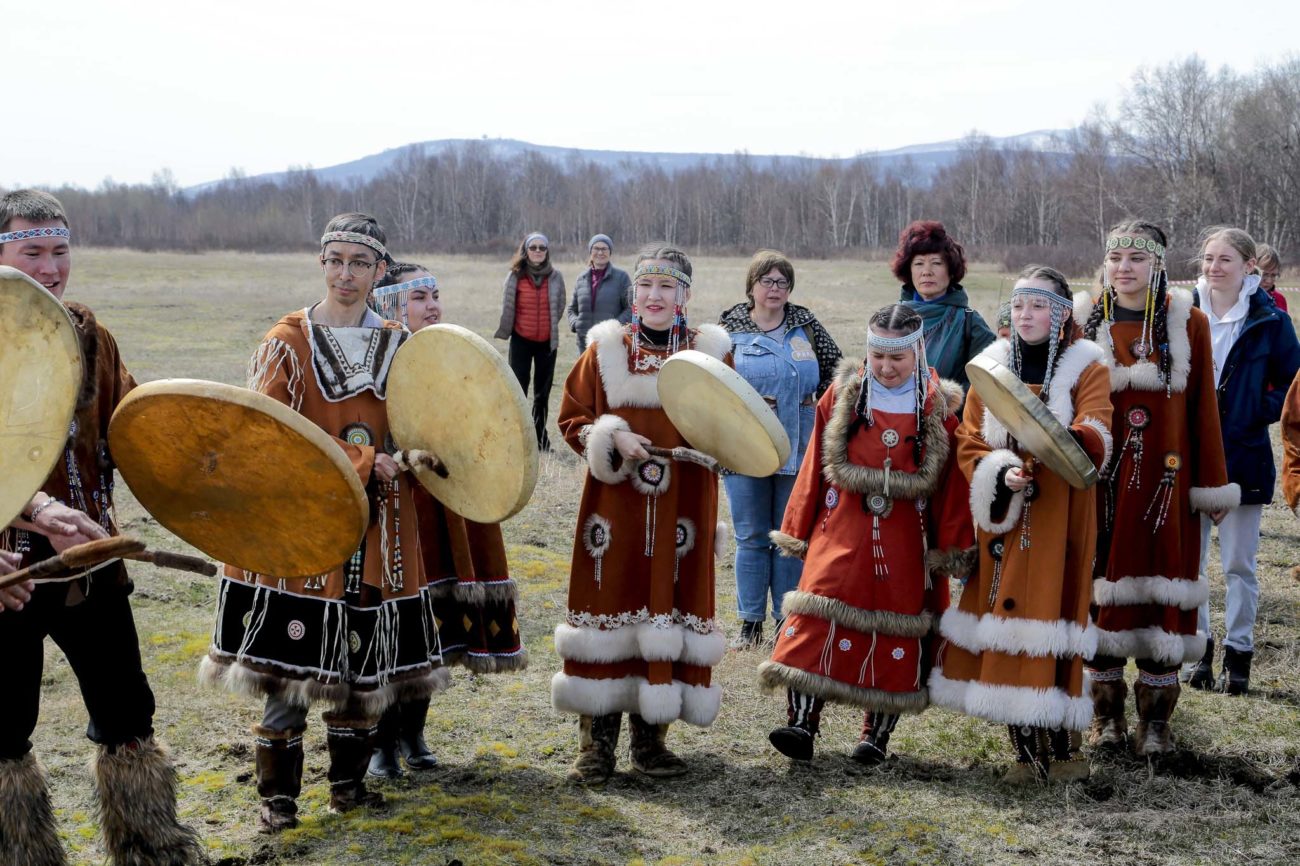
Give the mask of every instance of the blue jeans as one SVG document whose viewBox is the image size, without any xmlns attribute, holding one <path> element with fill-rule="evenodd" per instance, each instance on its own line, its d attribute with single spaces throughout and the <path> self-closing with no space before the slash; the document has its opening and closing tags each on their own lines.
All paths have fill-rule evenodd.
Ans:
<svg viewBox="0 0 1300 866">
<path fill-rule="evenodd" d="M 735 563 L 738 611 L 741 619 L 748 622 L 762 622 L 766 617 L 767 600 L 770 594 L 773 618 L 780 620 L 782 598 L 786 592 L 796 589 L 802 572 L 802 560 L 780 556 L 770 541 L 768 532 L 780 528 L 787 502 L 795 485 L 796 475 L 776 475 L 760 478 L 727 473 L 724 482 L 731 511 L 737 547 Z"/>
</svg>

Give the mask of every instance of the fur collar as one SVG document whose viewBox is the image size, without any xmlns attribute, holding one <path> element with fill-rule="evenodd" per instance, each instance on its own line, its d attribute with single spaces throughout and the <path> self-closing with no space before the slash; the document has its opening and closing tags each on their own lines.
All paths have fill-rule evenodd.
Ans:
<svg viewBox="0 0 1300 866">
<path fill-rule="evenodd" d="M 822 441 L 823 474 L 827 482 L 848 493 L 863 494 L 884 492 L 884 474 L 883 469 L 851 463 L 847 456 L 849 434 L 861 386 L 861 362 L 844 358 L 838 368 L 835 381 L 835 399 L 830 421 L 825 428 Z M 960 385 L 939 378 L 932 372 L 923 416 L 924 438 L 921 465 L 916 472 L 890 471 L 890 498 L 914 500 L 931 495 L 937 486 L 939 476 L 949 457 L 950 445 L 944 421 L 960 407 L 963 397 Z"/>
<path fill-rule="evenodd" d="M 1192 292 L 1170 287 L 1166 318 L 1171 359 L 1171 374 L 1170 391 L 1177 393 L 1185 391 L 1191 367 L 1191 349 L 1189 333 L 1189 322 L 1193 305 Z M 1142 360 L 1128 366 L 1117 363 L 1110 334 L 1110 324 L 1103 321 L 1098 327 L 1096 341 L 1103 353 L 1103 361 L 1110 370 L 1112 393 L 1128 390 L 1158 392 L 1167 389 L 1161 379 L 1158 366 L 1150 361 Z M 1081 292 L 1075 295 L 1075 319 L 1081 328 L 1086 324 L 1094 305 L 1088 292 Z"/>
<path fill-rule="evenodd" d="M 1078 338 L 1057 361 L 1047 405 L 1053 416 L 1066 428 L 1073 426 L 1075 415 L 1073 392 L 1084 370 L 1093 363 L 1102 362 L 1104 357 L 1103 350 L 1096 342 Z M 986 406 L 983 411 L 981 436 L 992 448 L 1007 448 L 1009 440 L 1006 428 Z M 981 352 L 982 356 L 1009 366 L 1010 360 L 1010 342 L 1005 339 L 1000 339 Z"/>
<path fill-rule="evenodd" d="M 91 310 L 83 304 L 68 301 L 65 307 L 75 327 L 82 353 L 83 367 L 83 377 L 78 396 L 76 409 L 79 412 L 93 405 L 97 400 L 98 376 L 99 331 L 96 318 Z"/>
<path fill-rule="evenodd" d="M 611 408 L 633 407 L 642 408 L 657 408 L 661 406 L 657 390 L 657 372 L 633 374 L 629 369 L 629 351 L 625 338 L 629 333 L 626 326 L 616 320 L 607 320 L 592 327 L 588 333 L 588 341 L 595 345 L 597 363 L 604 389 Z M 730 336 L 722 327 L 713 324 L 703 324 L 697 329 L 690 329 L 688 347 L 722 360 L 731 350 Z"/>
</svg>

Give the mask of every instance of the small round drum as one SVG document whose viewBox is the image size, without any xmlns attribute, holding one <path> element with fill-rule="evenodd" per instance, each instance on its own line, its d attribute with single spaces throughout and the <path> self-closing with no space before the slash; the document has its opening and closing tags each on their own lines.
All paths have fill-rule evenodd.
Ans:
<svg viewBox="0 0 1300 866">
<path fill-rule="evenodd" d="M 211 557 L 245 571 L 292 578 L 325 574 L 340 566 L 356 551 L 366 531 L 369 515 L 366 493 L 349 459 L 334 439 L 297 412 L 265 395 L 244 388 L 202 380 L 169 379 L 138 386 L 118 406 L 109 429 L 109 445 L 120 472 L 141 504 L 167 529 Z"/>
<path fill-rule="evenodd" d="M 505 361 L 491 344 L 466 328 L 451 324 L 438 324 L 421 329 L 405 342 L 393 360 L 388 379 L 387 405 L 391 433 L 397 446 L 404 451 L 422 450 L 434 453 L 446 469 L 446 478 L 420 466 L 414 470 L 419 480 L 444 506 L 470 521 L 496 524 L 520 512 L 532 496 L 539 470 L 536 432 L 524 393 Z"/>
<path fill-rule="evenodd" d="M 672 422 L 692 447 L 713 457 L 724 467 L 738 474 L 760 477 L 772 475 L 788 460 L 791 450 L 789 439 L 777 416 L 759 394 L 739 373 L 717 358 L 696 350 L 683 350 L 672 355 L 663 365 L 658 375 L 657 389 L 661 404 Z"/>
<path fill-rule="evenodd" d="M 1083 490 L 1098 482 L 1098 473 L 1090 458 L 1043 402 L 1005 365 L 986 357 L 977 357 L 966 364 L 965 370 L 972 386 L 991 413 L 1006 427 L 1008 431 L 1025 449 L 1073 487 Z"/>
<path fill-rule="evenodd" d="M 0 462 L 5 478 L 0 486 L 0 529 L 20 514 L 33 495 L 42 487 L 59 459 L 68 438 L 83 375 L 83 364 L 76 329 L 61 303 L 41 285 L 16 269 L 0 266 Z"/>
</svg>

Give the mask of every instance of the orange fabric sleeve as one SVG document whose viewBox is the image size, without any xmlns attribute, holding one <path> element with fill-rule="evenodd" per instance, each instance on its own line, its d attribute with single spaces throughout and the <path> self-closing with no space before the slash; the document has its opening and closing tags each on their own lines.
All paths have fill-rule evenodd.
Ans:
<svg viewBox="0 0 1300 866">
<path fill-rule="evenodd" d="M 1298 373 L 1287 392 L 1281 415 L 1281 437 L 1283 449 L 1282 482 L 1284 497 L 1289 507 L 1295 511 L 1300 500 L 1300 375 Z"/>
<path fill-rule="evenodd" d="M 1102 363 L 1092 363 L 1082 372 L 1074 390 L 1074 419 L 1070 429 L 1078 435 L 1085 451 L 1098 470 L 1102 469 L 1110 456 L 1112 449 L 1113 406 L 1110 397 L 1110 379 L 1108 370 Z"/>
</svg>

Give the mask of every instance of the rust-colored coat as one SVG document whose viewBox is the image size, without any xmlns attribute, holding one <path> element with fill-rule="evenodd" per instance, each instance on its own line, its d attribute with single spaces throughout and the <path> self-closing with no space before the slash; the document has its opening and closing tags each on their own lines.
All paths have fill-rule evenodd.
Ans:
<svg viewBox="0 0 1300 866">
<path fill-rule="evenodd" d="M 956 468 L 954 440 L 962 394 L 956 383 L 941 382 L 933 369 L 925 401 L 920 465 L 911 445 L 918 432 L 915 413 L 873 412 L 874 424 L 853 425 L 863 372 L 862 361 L 844 360 L 833 383 L 818 403 L 812 438 L 789 499 L 780 531 L 772 537 L 787 555 L 804 555 L 805 562 L 798 589 L 784 596 L 785 621 L 770 660 L 759 666 L 760 678 L 767 687 L 790 687 L 805 693 L 886 712 L 919 712 L 928 705 L 927 679 L 933 662 L 934 626 L 949 601 L 948 576 L 964 576 L 973 566 L 973 535 L 966 480 Z M 878 544 L 873 538 L 877 526 L 867 500 L 884 492 L 884 463 L 892 460 L 889 478 L 891 505 L 878 522 Z"/>
<path fill-rule="evenodd" d="M 628 430 L 648 437 L 656 446 L 673 447 L 687 444 L 660 405 L 657 391 L 658 369 L 667 352 L 642 346 L 640 368 L 634 370 L 629 329 L 613 319 L 594 326 L 588 334 L 589 345 L 567 377 L 558 425 L 570 447 L 585 457 L 590 471 L 584 485 L 573 552 L 566 621 L 556 627 L 555 646 L 565 666 L 551 681 L 555 709 L 589 716 L 620 712 L 638 713 L 652 724 L 681 720 L 701 726 L 712 724 L 720 705 L 721 689 L 711 683 L 711 669 L 725 654 L 725 640 L 715 618 L 714 543 L 718 497 L 716 475 L 697 465 L 654 458 L 633 463 L 622 462 L 613 446 L 613 433 Z M 690 347 L 729 361 L 730 339 L 717 325 L 704 325 L 690 333 Z"/>
<path fill-rule="evenodd" d="M 1040 462 L 1032 473 L 1037 493 L 1028 504 L 1023 493 L 1012 493 L 1001 480 L 1007 467 L 1021 467 L 1028 452 L 1008 449 L 1013 441 L 973 388 L 968 395 L 963 422 L 957 432 L 959 465 L 971 484 L 971 506 L 978 530 L 979 570 L 964 587 L 958 606 L 947 611 L 939 622 L 944 644 L 930 682 L 934 703 L 1000 723 L 1085 730 L 1094 711 L 1091 697 L 1083 694 L 1083 662 L 1095 655 L 1098 634 L 1089 617 L 1097 526 L 1095 491 L 1075 489 Z M 1104 467 L 1112 451 L 1109 374 L 1097 344 L 1080 339 L 1061 355 L 1052 378 L 1048 406 L 1054 416 L 1076 436 L 1095 466 Z M 1008 365 L 1009 342 L 1001 339 L 982 354 Z M 1038 395 L 1042 385 L 1028 385 Z"/>
<path fill-rule="evenodd" d="M 1281 417 L 1281 435 L 1283 447 L 1282 482 L 1284 497 L 1288 507 L 1297 512 L 1300 505 L 1300 374 L 1296 375 L 1287 393 Z"/>
<path fill-rule="evenodd" d="M 1171 288 L 1166 308 L 1172 378 L 1168 386 L 1159 378 L 1158 351 L 1148 360 L 1138 360 L 1131 348 L 1141 337 L 1141 322 L 1102 323 L 1095 337 L 1110 371 L 1115 437 L 1114 452 L 1098 486 L 1100 524 L 1093 591 L 1094 619 L 1099 630 L 1098 655 L 1152 659 L 1172 666 L 1202 658 L 1207 635 L 1197 634 L 1197 608 L 1208 597 L 1206 582 L 1199 577 L 1200 547 L 1199 513 L 1234 508 L 1240 502 L 1240 487 L 1228 481 L 1215 387 L 1208 317 L 1193 306 L 1191 293 Z M 1076 296 L 1076 319 L 1082 326 L 1091 308 L 1090 300 Z M 1168 476 L 1173 486 L 1161 483 Z"/>
</svg>

